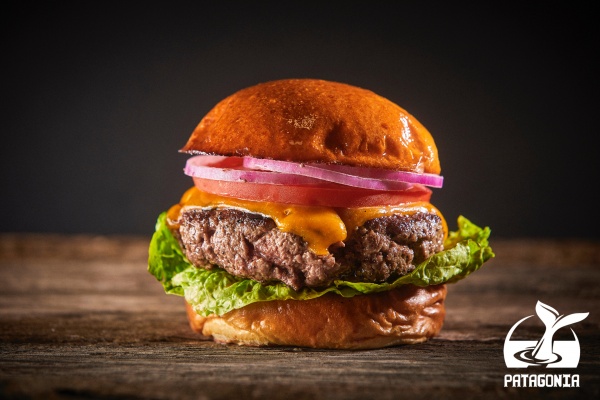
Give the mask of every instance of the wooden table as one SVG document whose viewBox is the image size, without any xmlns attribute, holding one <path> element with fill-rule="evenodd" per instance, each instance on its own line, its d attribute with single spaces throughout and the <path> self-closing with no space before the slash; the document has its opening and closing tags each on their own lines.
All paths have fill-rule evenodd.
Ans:
<svg viewBox="0 0 600 400">
<path fill-rule="evenodd" d="M 164 294 L 162 288 L 146 270 L 148 238 L 1 234 L 0 242 L 0 398 L 103 399 L 320 399 L 545 398 L 599 398 L 600 384 L 600 243 L 557 240 L 491 240 L 497 256 L 471 277 L 449 287 L 446 322 L 440 336 L 424 344 L 365 351 L 331 351 L 294 348 L 246 348 L 199 341 L 187 325 L 182 298 Z M 508 374 L 547 374 L 551 369 L 508 369 L 504 363 L 503 346 L 509 329 L 520 319 L 534 313 L 538 299 L 564 313 L 591 312 L 586 319 L 572 326 L 580 341 L 581 357 L 577 368 L 552 370 L 552 374 L 578 374 L 580 388 L 504 388 L 504 376 Z M 540 326 L 521 327 L 521 339 L 538 340 L 544 329 Z"/>
</svg>

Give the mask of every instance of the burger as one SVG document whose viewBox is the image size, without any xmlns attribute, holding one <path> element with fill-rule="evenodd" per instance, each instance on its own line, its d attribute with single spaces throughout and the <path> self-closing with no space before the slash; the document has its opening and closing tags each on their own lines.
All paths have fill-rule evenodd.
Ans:
<svg viewBox="0 0 600 400">
<path fill-rule="evenodd" d="M 159 215 L 149 249 L 149 270 L 163 286 L 167 294 L 184 296 L 189 324 L 201 339 L 248 346 L 288 346 L 331 349 L 367 349 L 423 342 L 439 334 L 444 321 L 447 286 L 477 270 L 494 255 L 488 243 L 490 228 L 481 228 L 459 215 L 456 230 L 450 232 L 443 214 L 429 202 L 434 189 L 441 188 L 443 182 L 437 148 L 429 131 L 403 108 L 372 91 L 342 83 L 315 79 L 285 79 L 261 83 L 241 90 L 220 101 L 201 120 L 180 152 L 190 155 L 183 170 L 194 182 L 175 205 Z"/>
</svg>

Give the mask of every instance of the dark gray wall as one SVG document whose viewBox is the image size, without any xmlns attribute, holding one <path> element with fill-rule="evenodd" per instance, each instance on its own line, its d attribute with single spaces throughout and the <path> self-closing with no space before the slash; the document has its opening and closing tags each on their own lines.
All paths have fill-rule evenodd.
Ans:
<svg viewBox="0 0 600 400">
<path fill-rule="evenodd" d="M 446 186 L 434 192 L 432 200 L 453 225 L 459 213 L 482 225 L 489 225 L 497 237 L 532 237 L 549 236 L 598 237 L 598 195 L 592 192 L 598 177 L 597 133 L 598 97 L 598 63 L 591 56 L 597 52 L 597 24 L 590 9 L 552 5 L 485 5 L 468 7 L 415 2 L 384 5 L 377 1 L 342 8 L 284 2 L 267 5 L 221 2 L 225 5 L 195 6 L 171 2 L 140 7 L 110 6 L 99 2 L 94 5 L 12 7 L 3 30 L 3 88 L 1 164 L 0 231 L 129 234 L 151 235 L 156 216 L 175 202 L 192 181 L 181 172 L 187 156 L 177 153 L 203 115 L 220 99 L 241 88 L 276 78 L 311 77 L 340 81 L 371 89 L 404 107 L 432 131 L 439 149 Z"/>
</svg>

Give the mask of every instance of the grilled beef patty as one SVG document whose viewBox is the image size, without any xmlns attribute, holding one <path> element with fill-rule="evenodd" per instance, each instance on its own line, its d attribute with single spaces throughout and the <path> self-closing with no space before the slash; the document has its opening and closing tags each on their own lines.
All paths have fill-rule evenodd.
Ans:
<svg viewBox="0 0 600 400">
<path fill-rule="evenodd" d="M 442 221 L 438 215 L 426 213 L 417 213 L 413 215 L 395 215 L 372 219 L 348 234 L 347 240 L 330 246 L 330 254 L 324 256 L 318 255 L 309 250 L 306 242 L 296 234 L 280 231 L 273 220 L 261 215 L 233 209 L 210 209 L 190 208 L 182 212 L 179 222 L 179 231 L 175 232 L 186 256 L 195 266 L 209 269 L 219 266 L 235 276 L 248 278 L 264 283 L 280 281 L 297 290 L 306 287 L 317 287 L 326 286 L 336 279 L 365 282 L 383 282 L 409 273 L 421 262 L 433 254 L 443 249 L 443 235 Z"/>
</svg>

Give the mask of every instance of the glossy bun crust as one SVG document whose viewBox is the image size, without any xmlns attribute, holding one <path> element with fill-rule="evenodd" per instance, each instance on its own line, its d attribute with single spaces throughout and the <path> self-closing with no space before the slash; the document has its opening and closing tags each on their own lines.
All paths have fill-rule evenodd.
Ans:
<svg viewBox="0 0 600 400">
<path fill-rule="evenodd" d="M 292 300 L 253 303 L 243 308 L 232 311 L 220 317 L 214 316 L 203 317 L 194 312 L 191 306 L 187 304 L 188 319 L 193 330 L 203 335 L 205 339 L 212 339 L 217 342 L 253 346 L 288 346 L 331 349 L 370 349 L 423 342 L 439 333 L 442 327 L 445 314 L 444 303 L 447 291 L 445 285 L 422 287 L 408 285 L 386 292 L 345 298 L 335 294 L 327 294 L 316 299 L 300 301 Z"/>
<path fill-rule="evenodd" d="M 338 163 L 347 165 L 439 174 L 440 168 L 436 146 L 428 130 L 403 108 L 371 91 L 341 83 L 311 79 L 288 79 L 263 83 L 239 91 L 222 100 L 202 119 L 181 151 L 192 154 L 212 154 L 230 156 L 245 156 L 302 162 Z"/>
</svg>

